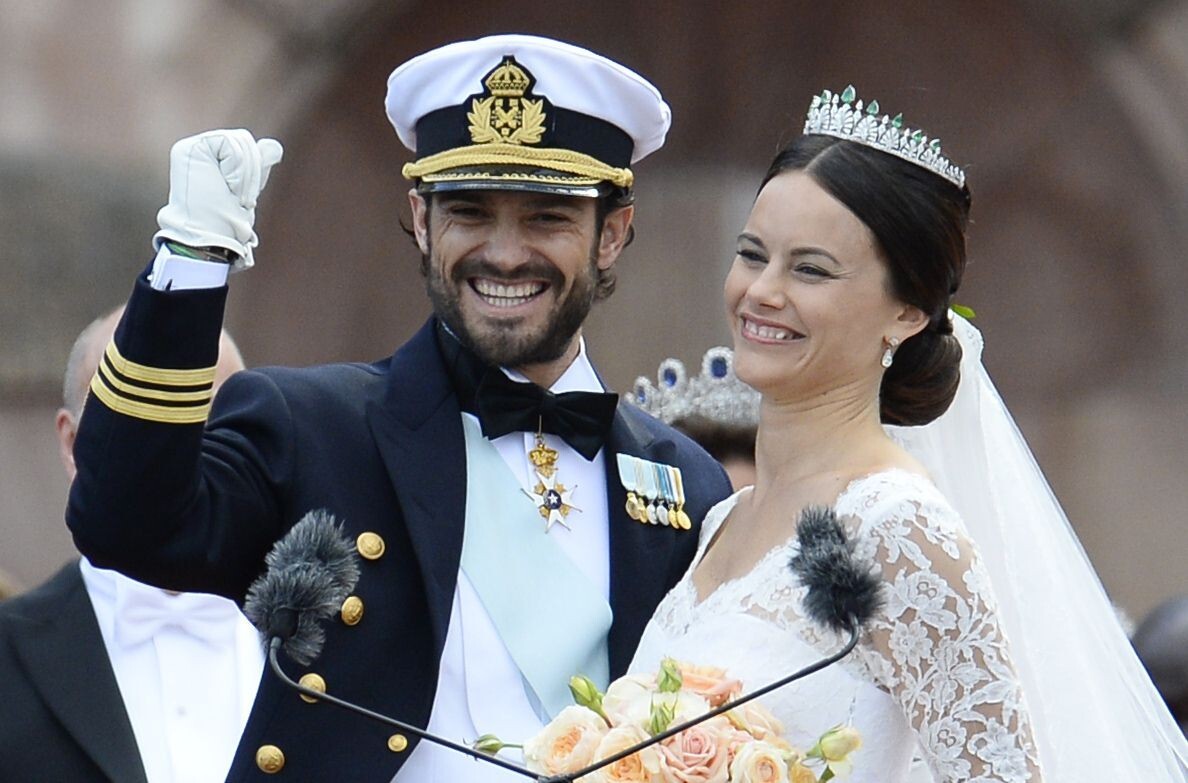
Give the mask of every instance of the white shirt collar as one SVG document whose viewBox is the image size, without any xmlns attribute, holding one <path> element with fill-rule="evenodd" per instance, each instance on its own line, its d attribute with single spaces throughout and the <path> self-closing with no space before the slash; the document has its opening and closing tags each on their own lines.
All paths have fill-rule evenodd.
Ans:
<svg viewBox="0 0 1188 783">
<path fill-rule="evenodd" d="M 601 392 L 605 390 L 587 355 L 584 338 L 579 336 L 578 352 L 575 358 L 549 390 L 555 393 L 560 393 L 573 391 L 596 392 Z M 501 368 L 508 376 L 514 380 L 523 382 L 528 380 L 523 374 L 513 369 Z"/>
</svg>

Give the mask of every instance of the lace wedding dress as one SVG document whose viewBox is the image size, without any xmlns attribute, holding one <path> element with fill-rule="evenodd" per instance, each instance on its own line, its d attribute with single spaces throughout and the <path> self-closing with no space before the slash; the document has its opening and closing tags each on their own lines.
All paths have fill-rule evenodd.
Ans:
<svg viewBox="0 0 1188 783">
<path fill-rule="evenodd" d="M 857 556 L 878 566 L 885 582 L 883 607 L 867 625 L 858 647 L 843 661 L 760 699 L 784 723 L 786 740 L 805 751 L 822 732 L 839 723 L 852 722 L 864 739 L 854 757 L 853 783 L 904 783 L 917 748 L 938 783 L 965 781 L 1017 783 L 1028 780 L 1039 767 L 1029 717 L 998 620 L 988 579 L 955 511 L 926 477 L 893 469 L 856 479 L 840 494 L 835 509 L 855 543 Z M 744 490 L 712 508 L 703 524 L 699 550 L 687 573 L 658 607 L 641 641 L 630 671 L 651 673 L 665 657 L 724 668 L 748 690 L 758 689 L 840 648 L 845 639 L 808 621 L 800 612 L 804 591 L 787 564 L 798 548 L 795 536 L 768 552 L 747 575 L 725 583 L 701 599 L 691 577 L 708 544 Z"/>
</svg>

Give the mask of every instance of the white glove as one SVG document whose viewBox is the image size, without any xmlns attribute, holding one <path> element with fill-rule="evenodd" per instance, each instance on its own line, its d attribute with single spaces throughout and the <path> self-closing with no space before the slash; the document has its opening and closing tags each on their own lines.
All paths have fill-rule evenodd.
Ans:
<svg viewBox="0 0 1188 783">
<path fill-rule="evenodd" d="M 246 269 L 253 265 L 252 249 L 259 243 L 253 228 L 257 200 L 267 181 L 271 167 L 281 160 L 284 150 L 278 141 L 267 138 L 257 141 L 246 129 L 210 131 L 182 139 L 173 145 L 170 156 L 170 202 L 158 212 L 159 231 L 154 236 L 154 250 L 168 240 L 192 247 L 221 247 L 236 253 L 234 269 Z"/>
</svg>

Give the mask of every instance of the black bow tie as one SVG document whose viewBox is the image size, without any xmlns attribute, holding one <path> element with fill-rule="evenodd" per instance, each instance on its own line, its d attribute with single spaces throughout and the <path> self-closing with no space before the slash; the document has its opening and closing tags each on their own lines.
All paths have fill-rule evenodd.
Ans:
<svg viewBox="0 0 1188 783">
<path fill-rule="evenodd" d="M 611 429 L 619 395 L 612 393 L 582 392 L 553 393 L 533 383 L 513 381 L 499 368 L 492 368 L 485 373 L 475 393 L 475 408 L 485 437 L 492 439 L 516 431 L 535 432 L 539 430 L 557 435 L 588 460 L 593 460 Z"/>
<path fill-rule="evenodd" d="M 587 460 L 593 460 L 611 430 L 618 399 L 617 393 L 567 392 L 555 394 L 533 383 L 513 381 L 499 368 L 485 365 L 459 342 L 443 325 L 438 331 L 439 344 L 462 409 L 475 414 L 479 419 L 484 436 L 491 439 L 513 432 L 545 432 L 559 436 Z"/>
</svg>

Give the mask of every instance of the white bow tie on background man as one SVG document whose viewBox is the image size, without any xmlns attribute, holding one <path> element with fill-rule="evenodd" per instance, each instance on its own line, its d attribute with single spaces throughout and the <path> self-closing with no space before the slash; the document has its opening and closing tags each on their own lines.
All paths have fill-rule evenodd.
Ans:
<svg viewBox="0 0 1188 783">
<path fill-rule="evenodd" d="M 116 584 L 114 607 L 115 617 L 115 639 L 122 647 L 130 648 L 148 641 L 165 629 L 172 627 L 208 644 L 215 646 L 234 644 L 235 635 L 235 618 L 239 610 L 232 602 L 212 595 L 191 593 L 174 594 L 125 579 L 119 579 Z"/>
</svg>

